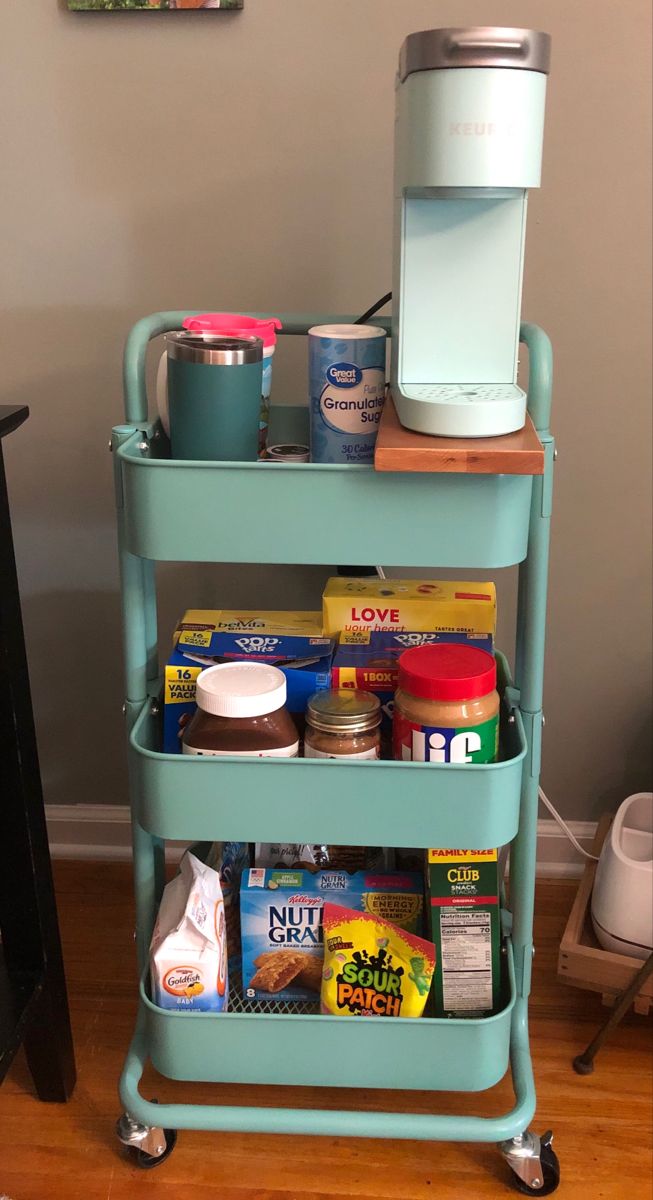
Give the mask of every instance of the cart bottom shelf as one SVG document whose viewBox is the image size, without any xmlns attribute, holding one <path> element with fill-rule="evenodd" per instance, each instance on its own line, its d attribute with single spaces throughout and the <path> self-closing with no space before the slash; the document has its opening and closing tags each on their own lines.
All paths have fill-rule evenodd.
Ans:
<svg viewBox="0 0 653 1200">
<path fill-rule="evenodd" d="M 141 999 L 145 1012 L 147 1048 L 155 1069 L 169 1078 L 188 1081 L 416 1090 L 479 1091 L 491 1088 L 502 1078 L 508 1068 L 512 1012 L 515 1004 L 515 984 L 511 944 L 506 942 L 504 1007 L 490 1018 L 373 1020 L 356 1017 L 333 1017 L 305 1011 L 245 1012 L 236 993 L 232 1010 L 224 1014 L 165 1011 L 153 1004 L 142 985 Z"/>
</svg>

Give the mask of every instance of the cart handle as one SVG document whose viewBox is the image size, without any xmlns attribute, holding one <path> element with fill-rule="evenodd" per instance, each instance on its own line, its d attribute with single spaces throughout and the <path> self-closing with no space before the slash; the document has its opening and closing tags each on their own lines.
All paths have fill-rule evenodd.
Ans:
<svg viewBox="0 0 653 1200">
<path fill-rule="evenodd" d="M 201 315 L 202 310 L 185 310 L 160 312 L 139 320 L 130 331 L 126 341 L 123 364 L 123 373 L 126 421 L 131 425 L 138 426 L 148 421 L 148 407 L 146 387 L 146 355 L 149 341 L 171 331 L 181 329 L 185 318 Z M 244 315 L 266 320 L 276 316 L 282 321 L 284 335 L 306 335 L 311 326 L 319 324 L 353 324 L 357 319 L 355 315 L 313 314 L 287 314 L 249 313 Z M 383 328 L 389 336 L 390 330 L 390 318 L 375 318 L 375 324 Z"/>
<path fill-rule="evenodd" d="M 553 354 L 551 340 L 542 328 L 532 323 L 522 323 L 520 327 L 520 341 L 527 346 L 529 357 L 529 373 L 527 389 L 528 401 L 528 410 L 538 434 L 548 434 L 550 421 L 553 371 Z"/>
<path fill-rule="evenodd" d="M 185 319 L 190 316 L 201 315 L 200 310 L 172 311 L 155 313 L 138 321 L 129 333 L 125 346 L 123 372 L 126 422 L 137 427 L 148 421 L 148 406 L 146 384 L 146 358 L 149 341 L 166 333 L 181 328 Z M 552 368 L 552 349 L 550 340 L 544 331 L 536 325 L 525 323 L 520 327 L 520 339 L 529 349 L 528 409 L 538 432 L 548 432 L 550 415 Z M 355 315 L 313 314 L 280 314 L 284 334 L 305 336 L 311 326 L 319 324 L 353 324 L 356 320 Z M 391 326 L 390 318 L 375 318 L 375 323 L 389 334 Z M 275 314 L 255 313 L 250 315 L 260 319 L 268 319 Z"/>
</svg>

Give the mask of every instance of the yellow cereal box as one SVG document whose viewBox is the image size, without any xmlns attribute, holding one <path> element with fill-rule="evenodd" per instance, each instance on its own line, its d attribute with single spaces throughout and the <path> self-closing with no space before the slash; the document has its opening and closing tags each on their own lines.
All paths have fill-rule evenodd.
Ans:
<svg viewBox="0 0 653 1200">
<path fill-rule="evenodd" d="M 496 627 L 496 588 L 492 582 L 378 579 L 371 577 L 335 577 L 328 580 L 323 595 L 323 623 L 325 636 L 362 633 L 366 631 L 405 631 L 494 636 Z"/>
</svg>

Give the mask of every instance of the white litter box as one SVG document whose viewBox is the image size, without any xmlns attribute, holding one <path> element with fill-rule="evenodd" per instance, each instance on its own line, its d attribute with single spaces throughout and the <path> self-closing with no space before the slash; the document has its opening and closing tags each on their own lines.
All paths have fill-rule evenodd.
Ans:
<svg viewBox="0 0 653 1200">
<path fill-rule="evenodd" d="M 597 868 L 591 902 L 591 915 L 597 939 L 606 950 L 646 960 L 653 951 L 653 792 L 632 794 L 621 804 L 604 843 Z"/>
</svg>

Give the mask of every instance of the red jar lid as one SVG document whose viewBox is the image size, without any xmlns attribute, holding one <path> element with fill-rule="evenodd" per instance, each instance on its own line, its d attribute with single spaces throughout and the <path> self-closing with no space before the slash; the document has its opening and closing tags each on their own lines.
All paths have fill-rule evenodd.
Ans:
<svg viewBox="0 0 653 1200">
<path fill-rule="evenodd" d="M 494 657 L 487 651 L 461 644 L 438 643 L 430 645 L 414 647 L 405 651 L 398 660 L 398 687 L 416 697 L 431 700 L 451 701 L 475 699 L 491 693 L 496 687 L 496 663 Z"/>
</svg>

